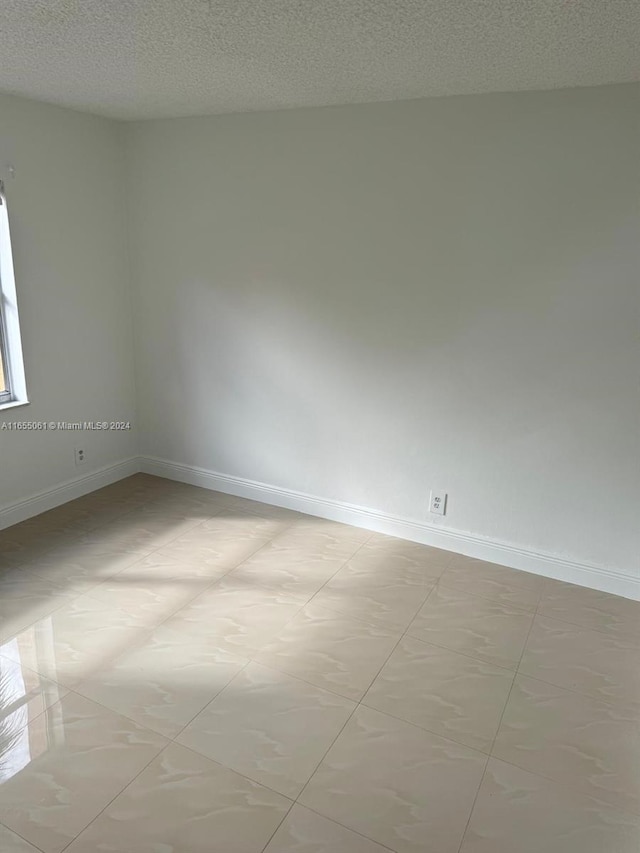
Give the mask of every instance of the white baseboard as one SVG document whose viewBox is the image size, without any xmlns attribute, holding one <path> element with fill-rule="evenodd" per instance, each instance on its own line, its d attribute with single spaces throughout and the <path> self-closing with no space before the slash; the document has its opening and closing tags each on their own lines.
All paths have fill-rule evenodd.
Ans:
<svg viewBox="0 0 640 853">
<path fill-rule="evenodd" d="M 20 522 L 136 473 L 140 471 L 140 458 L 136 456 L 77 478 L 70 480 L 50 489 L 45 490 L 19 502 L 0 508 L 0 530 Z"/>
<path fill-rule="evenodd" d="M 640 579 L 618 571 L 565 559 L 549 554 L 527 550 L 510 544 L 493 541 L 459 531 L 445 529 L 422 522 L 394 516 L 374 510 L 338 501 L 318 497 L 204 469 L 152 457 L 140 457 L 140 469 L 146 473 L 226 493 L 259 501 L 459 553 L 502 565 L 633 599 L 640 600 Z"/>
</svg>

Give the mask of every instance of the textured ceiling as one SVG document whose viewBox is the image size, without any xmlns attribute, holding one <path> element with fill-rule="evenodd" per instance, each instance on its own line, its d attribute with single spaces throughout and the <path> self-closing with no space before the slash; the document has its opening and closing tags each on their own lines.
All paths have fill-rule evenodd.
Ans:
<svg viewBox="0 0 640 853">
<path fill-rule="evenodd" d="M 640 0 L 0 0 L 0 90 L 124 119 L 191 115 L 410 98 L 467 93 L 593 85 L 640 80 Z"/>
</svg>

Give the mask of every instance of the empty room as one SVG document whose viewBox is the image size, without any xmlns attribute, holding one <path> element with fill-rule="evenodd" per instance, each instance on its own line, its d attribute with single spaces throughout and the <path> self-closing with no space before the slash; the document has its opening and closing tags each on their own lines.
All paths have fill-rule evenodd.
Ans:
<svg viewBox="0 0 640 853">
<path fill-rule="evenodd" d="M 640 841 L 640 4 L 631 0 L 0 0 L 0 853 L 639 853 Z"/>
</svg>

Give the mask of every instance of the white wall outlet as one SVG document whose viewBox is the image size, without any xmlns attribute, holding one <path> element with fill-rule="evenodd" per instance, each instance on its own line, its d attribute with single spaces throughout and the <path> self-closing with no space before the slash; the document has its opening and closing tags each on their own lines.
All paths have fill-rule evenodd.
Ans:
<svg viewBox="0 0 640 853">
<path fill-rule="evenodd" d="M 447 494 L 444 492 L 431 490 L 430 495 L 430 513 L 441 515 L 445 516 L 446 512 Z"/>
<path fill-rule="evenodd" d="M 76 447 L 74 450 L 75 458 L 75 462 L 76 466 L 83 464 L 86 460 L 86 452 L 84 448 Z"/>
</svg>

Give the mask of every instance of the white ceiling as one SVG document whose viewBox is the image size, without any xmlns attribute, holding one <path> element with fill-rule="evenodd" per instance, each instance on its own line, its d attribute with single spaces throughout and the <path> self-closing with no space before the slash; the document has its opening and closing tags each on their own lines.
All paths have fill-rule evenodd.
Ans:
<svg viewBox="0 0 640 853">
<path fill-rule="evenodd" d="M 191 115 L 410 98 L 480 92 L 556 88 L 640 80 L 640 0 L 0 0 L 0 90 L 123 119 Z"/>
</svg>

